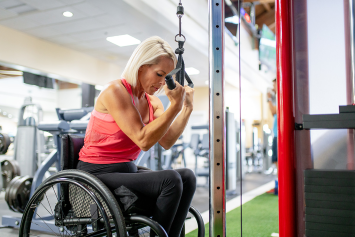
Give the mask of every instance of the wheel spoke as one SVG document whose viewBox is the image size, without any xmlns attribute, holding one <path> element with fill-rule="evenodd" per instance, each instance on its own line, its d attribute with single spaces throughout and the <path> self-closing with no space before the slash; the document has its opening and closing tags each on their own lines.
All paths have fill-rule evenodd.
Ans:
<svg viewBox="0 0 355 237">
<path fill-rule="evenodd" d="M 44 206 L 42 202 L 40 204 L 45 208 L 43 209 L 47 209 L 46 210 L 50 215 L 54 215 L 53 210 L 52 213 Z M 48 200 L 47 195 L 45 195 L 47 199 L 48 203 L 50 207 L 51 210 L 51 207 Z"/>
<path fill-rule="evenodd" d="M 47 227 L 57 236 L 58 236 L 47 224 L 45 221 L 46 220 L 43 220 L 41 216 L 37 213 L 35 214 L 40 217 L 40 218 Z M 38 224 L 34 222 L 34 224 L 37 224 L 38 226 Z"/>
<path fill-rule="evenodd" d="M 54 188 L 53 187 L 52 185 L 51 187 L 53 190 L 58 201 L 59 201 L 59 199 L 56 193 Z"/>
<path fill-rule="evenodd" d="M 45 194 L 49 207 L 50 205 L 50 209 L 52 212 L 51 214 L 45 206 L 44 206 L 42 202 L 40 203 L 43 207 L 49 214 L 54 216 L 54 212 L 52 210 L 50 203 L 48 199 L 47 194 Z M 60 234 L 60 230 L 58 226 L 57 225 L 58 231 Z"/>
</svg>

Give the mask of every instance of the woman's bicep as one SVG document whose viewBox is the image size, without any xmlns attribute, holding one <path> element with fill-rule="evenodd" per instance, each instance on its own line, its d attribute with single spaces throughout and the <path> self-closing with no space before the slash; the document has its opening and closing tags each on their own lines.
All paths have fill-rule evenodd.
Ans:
<svg viewBox="0 0 355 237">
<path fill-rule="evenodd" d="M 151 102 L 154 109 L 154 119 L 156 119 L 161 116 L 164 112 L 164 107 L 161 101 L 158 97 L 154 96 L 151 97 Z"/>
</svg>

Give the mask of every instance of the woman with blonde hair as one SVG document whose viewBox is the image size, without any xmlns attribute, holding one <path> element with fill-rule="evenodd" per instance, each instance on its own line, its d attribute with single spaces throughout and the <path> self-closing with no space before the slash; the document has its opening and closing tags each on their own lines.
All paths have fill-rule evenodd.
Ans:
<svg viewBox="0 0 355 237">
<path fill-rule="evenodd" d="M 101 93 L 98 98 L 91 116 L 86 133 L 84 145 L 79 154 L 80 158 L 77 168 L 95 175 L 102 181 L 117 195 L 124 187 L 134 194 L 136 205 L 143 207 L 150 205 L 154 206 L 153 219 L 163 226 L 170 237 L 179 236 L 196 188 L 196 179 L 194 173 L 189 169 L 166 170 L 160 171 L 137 171 L 137 167 L 132 161 L 136 160 L 141 150 L 147 151 L 157 142 L 166 149 L 171 148 L 184 130 L 193 109 L 193 99 L 194 89 L 187 86 L 183 87 L 176 82 L 176 89 L 169 90 L 165 84 L 165 76 L 176 67 L 177 60 L 174 52 L 167 42 L 156 36 L 145 40 L 134 50 L 124 70 L 120 79 L 111 82 Z M 163 88 L 171 103 L 169 107 L 165 112 L 161 101 L 154 94 Z M 129 207 L 129 202 L 125 208 Z"/>
</svg>

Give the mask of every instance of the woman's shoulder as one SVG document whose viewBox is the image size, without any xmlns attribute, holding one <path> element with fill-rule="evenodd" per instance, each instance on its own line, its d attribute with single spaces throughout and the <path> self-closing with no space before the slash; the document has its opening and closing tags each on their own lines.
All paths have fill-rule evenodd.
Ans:
<svg viewBox="0 0 355 237">
<path fill-rule="evenodd" d="M 97 100 L 95 105 L 95 109 L 99 112 L 107 113 L 107 111 L 106 107 L 107 103 L 118 102 L 123 102 L 131 99 L 129 94 L 125 87 L 120 79 L 118 79 L 108 83 L 101 92 Z"/>
<path fill-rule="evenodd" d="M 104 88 L 105 89 L 101 92 L 100 96 L 102 95 L 103 97 L 108 96 L 113 96 L 118 97 L 125 96 L 128 94 L 129 94 L 127 90 L 124 85 L 120 79 L 119 79 L 112 81 L 107 84 Z"/>
</svg>

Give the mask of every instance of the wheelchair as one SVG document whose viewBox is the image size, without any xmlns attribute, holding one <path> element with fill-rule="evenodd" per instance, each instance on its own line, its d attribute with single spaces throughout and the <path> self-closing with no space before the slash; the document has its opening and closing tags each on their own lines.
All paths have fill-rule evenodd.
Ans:
<svg viewBox="0 0 355 237">
<path fill-rule="evenodd" d="M 130 201 L 134 198 L 128 195 L 118 199 L 98 178 L 86 172 L 76 169 L 79 156 L 79 152 L 84 143 L 84 136 L 67 134 L 62 136 L 61 157 L 61 162 L 62 170 L 46 179 L 36 190 L 27 204 L 22 219 L 19 232 L 19 236 L 28 236 L 33 235 L 33 231 L 40 230 L 52 233 L 56 236 L 88 236 L 92 237 L 105 236 L 111 237 L 116 236 L 124 237 L 133 236 L 151 236 L 168 237 L 166 231 L 155 221 L 151 219 L 153 209 L 150 207 L 144 207 L 144 209 L 133 204 L 126 208 L 121 200 Z M 202 237 L 205 235 L 204 222 L 199 212 L 191 206 L 189 212 L 196 219 L 198 226 L 198 237 Z M 184 227 L 180 236 L 185 236 Z M 143 167 L 137 167 L 140 169 L 148 169 Z"/>
</svg>

